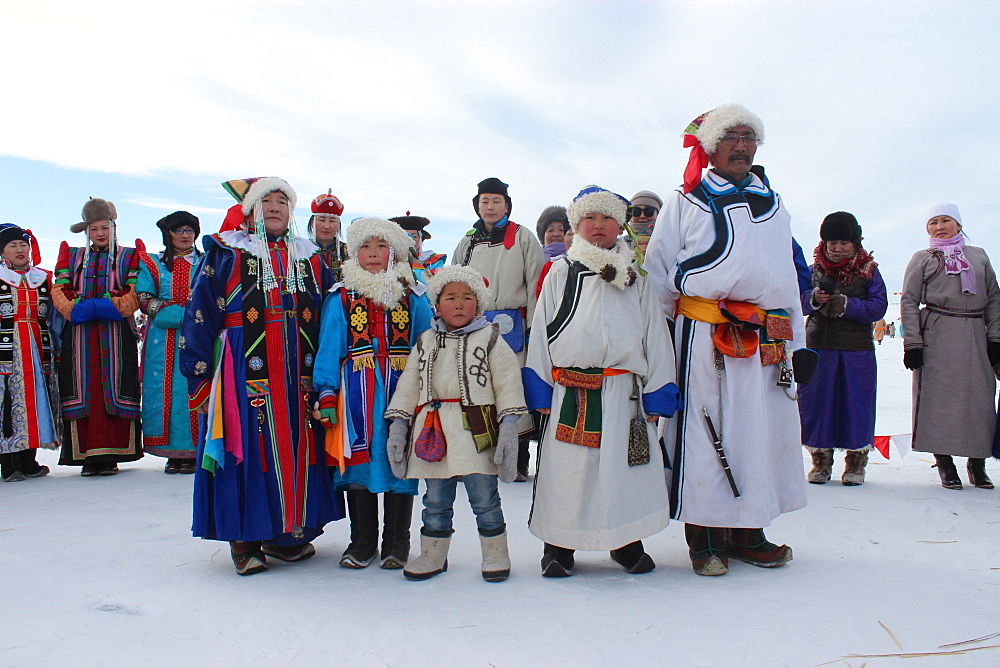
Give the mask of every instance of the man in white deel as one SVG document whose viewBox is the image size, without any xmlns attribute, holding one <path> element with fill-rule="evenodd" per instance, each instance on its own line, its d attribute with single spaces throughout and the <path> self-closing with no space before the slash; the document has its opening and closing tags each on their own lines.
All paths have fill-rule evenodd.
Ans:
<svg viewBox="0 0 1000 668">
<path fill-rule="evenodd" d="M 673 517 L 683 521 L 693 567 L 698 575 L 723 575 L 731 558 L 762 567 L 779 567 L 792 559 L 791 547 L 769 543 L 762 530 L 778 515 L 805 506 L 806 494 L 791 359 L 799 363 L 794 375 L 805 376 L 811 351 L 804 350 L 804 327 L 793 260 L 789 214 L 759 167 L 752 167 L 755 153 L 765 134 L 760 118 L 737 104 L 727 104 L 697 117 L 685 131 L 685 146 L 693 147 L 683 186 L 670 194 L 657 220 L 644 265 L 658 293 L 665 316 L 673 322 L 678 381 L 686 408 L 669 422 L 664 437 L 672 462 L 667 472 Z M 701 176 L 710 161 L 713 168 Z"/>
</svg>

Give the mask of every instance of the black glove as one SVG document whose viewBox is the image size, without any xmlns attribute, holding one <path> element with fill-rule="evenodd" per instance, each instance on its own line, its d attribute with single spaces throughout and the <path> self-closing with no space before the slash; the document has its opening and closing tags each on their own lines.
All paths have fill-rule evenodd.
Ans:
<svg viewBox="0 0 1000 668">
<path fill-rule="evenodd" d="M 923 348 L 918 348 L 916 349 L 909 349 L 904 351 L 903 363 L 905 368 L 912 371 L 920 369 L 923 365 Z"/>
<path fill-rule="evenodd" d="M 795 351 L 792 355 L 792 362 L 794 379 L 797 384 L 808 384 L 813 376 L 817 366 L 819 358 L 818 353 L 812 349 L 804 348 Z"/>
<path fill-rule="evenodd" d="M 987 352 L 990 365 L 995 367 L 1000 361 L 1000 342 L 995 342 L 991 341 L 987 343 Z"/>
</svg>

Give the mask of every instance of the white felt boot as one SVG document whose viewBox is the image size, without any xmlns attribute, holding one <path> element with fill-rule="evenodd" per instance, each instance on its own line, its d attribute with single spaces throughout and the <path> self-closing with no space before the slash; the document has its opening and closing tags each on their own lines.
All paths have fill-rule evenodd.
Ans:
<svg viewBox="0 0 1000 668">
<path fill-rule="evenodd" d="M 421 554 L 406 566 L 403 572 L 406 579 L 413 580 L 426 580 L 447 570 L 447 556 L 450 544 L 451 538 L 428 537 L 421 534 Z"/>
<path fill-rule="evenodd" d="M 502 582 L 508 578 L 511 566 L 508 549 L 506 531 L 496 536 L 488 537 L 480 535 L 480 539 L 482 551 L 482 578 L 489 582 Z"/>
</svg>

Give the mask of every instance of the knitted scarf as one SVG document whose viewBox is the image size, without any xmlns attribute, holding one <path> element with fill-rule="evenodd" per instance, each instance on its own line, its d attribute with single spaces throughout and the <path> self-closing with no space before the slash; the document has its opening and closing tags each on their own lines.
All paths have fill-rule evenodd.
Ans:
<svg viewBox="0 0 1000 668">
<path fill-rule="evenodd" d="M 853 253 L 845 256 L 830 258 L 826 252 L 826 242 L 820 241 L 813 253 L 815 267 L 820 269 L 823 274 L 840 283 L 850 283 L 856 276 L 865 279 L 870 279 L 877 265 L 872 255 L 859 245 Z"/>
</svg>

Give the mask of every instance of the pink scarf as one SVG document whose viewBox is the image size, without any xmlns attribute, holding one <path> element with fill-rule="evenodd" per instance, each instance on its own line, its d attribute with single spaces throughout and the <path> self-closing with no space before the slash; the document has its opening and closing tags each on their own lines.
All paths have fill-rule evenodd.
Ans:
<svg viewBox="0 0 1000 668">
<path fill-rule="evenodd" d="M 930 249 L 942 251 L 944 257 L 946 273 L 950 275 L 960 274 L 961 279 L 962 293 L 970 295 L 976 295 L 976 279 L 974 270 L 964 254 L 965 240 L 964 235 L 959 233 L 948 239 L 930 238 Z"/>
</svg>

